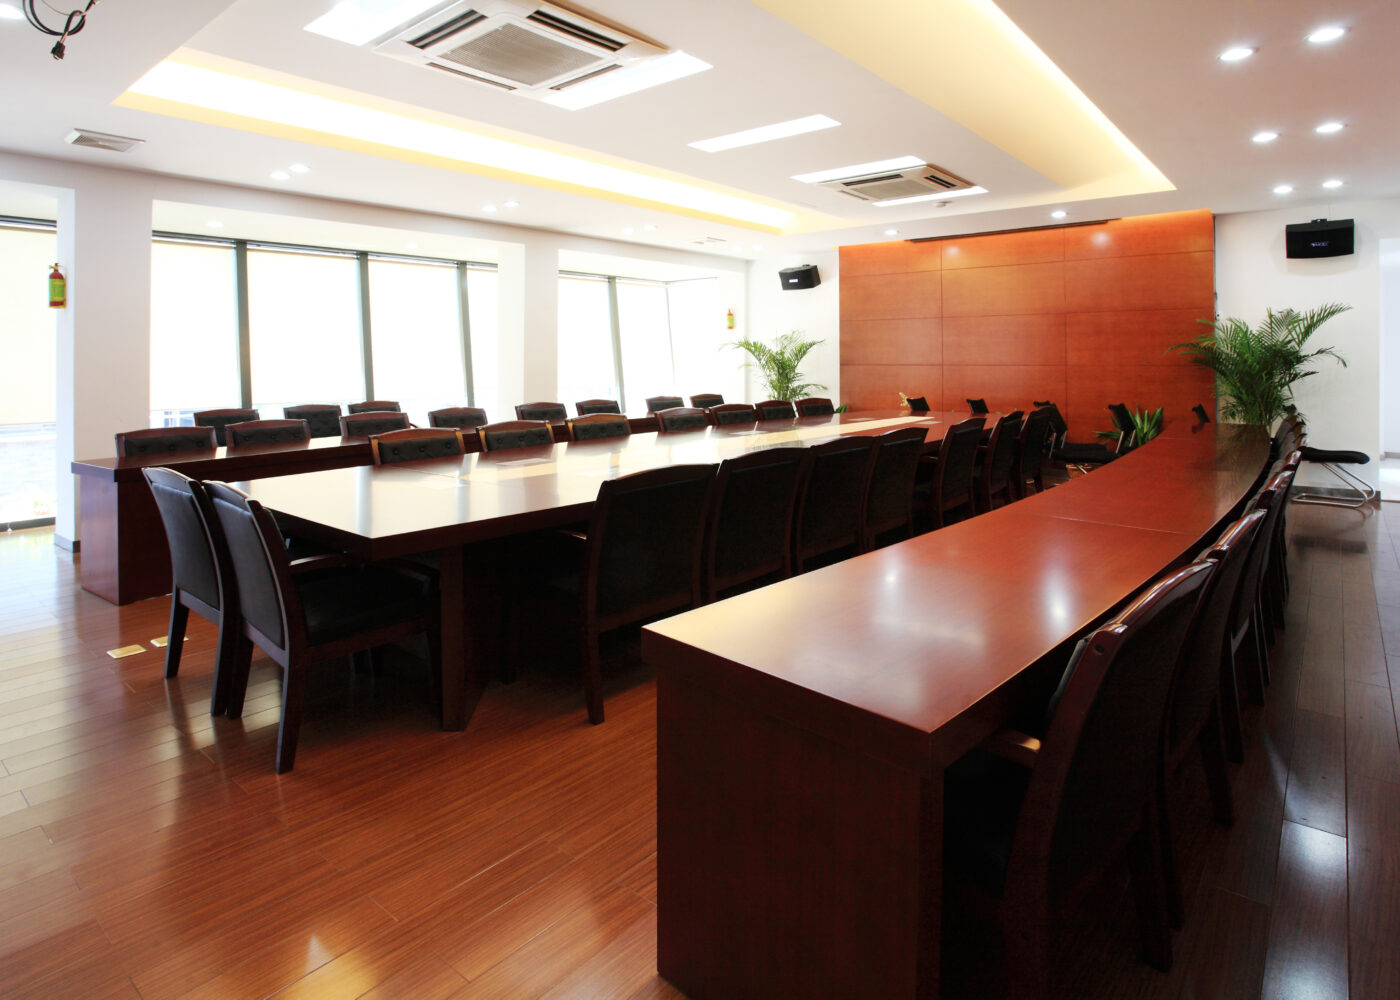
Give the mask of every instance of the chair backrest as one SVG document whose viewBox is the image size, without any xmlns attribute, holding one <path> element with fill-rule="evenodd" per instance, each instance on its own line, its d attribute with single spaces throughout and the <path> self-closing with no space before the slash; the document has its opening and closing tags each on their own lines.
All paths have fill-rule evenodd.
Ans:
<svg viewBox="0 0 1400 1000">
<path fill-rule="evenodd" d="M 714 601 L 720 592 L 748 582 L 770 576 L 785 577 L 791 574 L 791 531 L 798 487 L 809 455 L 808 448 L 790 447 L 757 451 L 724 461 L 719 467 L 713 486 L 705 552 L 705 599 Z"/>
<path fill-rule="evenodd" d="M 690 396 L 690 403 L 691 407 L 708 409 L 725 404 L 722 394 L 710 393 L 703 393 Z"/>
<path fill-rule="evenodd" d="M 984 398 L 966 398 L 971 414 L 978 415 L 982 415 L 989 414 L 988 404 Z"/>
<path fill-rule="evenodd" d="M 231 424 L 259 420 L 259 410 L 248 408 L 227 408 L 198 411 L 193 413 L 194 426 L 199 427 L 212 427 L 215 431 L 217 444 L 223 446 L 227 444 L 224 428 Z"/>
<path fill-rule="evenodd" d="M 940 446 L 931 498 L 936 507 L 933 520 L 941 524 L 941 512 L 971 501 L 974 491 L 974 477 L 977 451 L 985 424 L 985 418 L 979 416 L 966 419 L 953 425 L 946 431 Z"/>
<path fill-rule="evenodd" d="M 1110 623 L 1094 631 L 1078 650 L 1063 682 L 1023 802 L 1009 860 L 1006 901 L 1017 906 L 1020 886 L 1037 885 L 1053 899 L 1091 875 L 1138 824 L 1159 780 L 1164 715 L 1184 644 L 1202 592 L 1215 566 L 1201 561 L 1162 575 Z"/>
<path fill-rule="evenodd" d="M 1068 432 L 1068 424 L 1055 403 L 1049 402 L 1038 402 L 1032 404 L 1038 409 L 1046 411 L 1051 430 L 1053 443 L 1057 445 L 1063 444 Z"/>
<path fill-rule="evenodd" d="M 994 425 L 988 443 L 983 469 L 983 487 L 991 493 L 996 493 L 1007 487 L 1011 478 L 1023 416 L 1020 410 L 1001 416 Z"/>
<path fill-rule="evenodd" d="M 852 435 L 811 447 L 807 473 L 800 492 L 795 521 L 795 553 L 799 566 L 805 560 L 859 543 L 864 525 L 864 506 L 875 442 L 872 437 Z"/>
<path fill-rule="evenodd" d="M 605 481 L 600 486 L 588 528 L 588 554 L 583 595 L 585 618 L 603 630 L 700 603 L 701 546 L 709 491 L 715 465 L 681 465 L 646 471 Z"/>
<path fill-rule="evenodd" d="M 1274 520 L 1283 510 L 1282 496 L 1291 484 L 1292 472 L 1284 472 L 1274 477 L 1254 496 L 1251 509 L 1266 511 L 1266 518 L 1252 540 L 1246 562 L 1233 595 L 1229 617 L 1230 634 L 1238 635 L 1252 616 L 1258 596 L 1263 567 L 1268 557 Z M 1286 482 L 1281 482 L 1279 478 L 1287 476 Z"/>
<path fill-rule="evenodd" d="M 149 455 L 172 454 L 199 451 L 214 450 L 217 446 L 215 431 L 212 427 L 181 427 L 150 428 L 118 433 L 115 438 L 117 457 L 137 457 Z"/>
<path fill-rule="evenodd" d="M 663 396 L 646 397 L 646 405 L 648 413 L 658 413 L 662 410 L 684 406 L 684 400 L 681 396 L 663 395 Z"/>
<path fill-rule="evenodd" d="M 599 399 L 582 400 L 575 403 L 576 412 L 578 416 L 584 416 L 592 414 L 620 414 L 621 410 L 617 400 Z"/>
<path fill-rule="evenodd" d="M 1024 484 L 1026 480 L 1039 472 L 1044 461 L 1047 444 L 1051 436 L 1050 418 L 1045 408 L 1037 408 L 1025 417 L 1015 452 L 1013 467 L 1013 475 L 1018 486 Z"/>
<path fill-rule="evenodd" d="M 830 398 L 812 397 L 796 400 L 795 405 L 798 415 L 802 417 L 815 417 L 832 415 L 835 411 Z"/>
<path fill-rule="evenodd" d="M 401 406 L 398 401 L 384 400 L 368 400 L 358 403 L 349 404 L 347 408 L 349 413 L 378 412 L 386 411 L 391 412 L 401 412 Z"/>
<path fill-rule="evenodd" d="M 488 423 L 486 411 L 481 408 L 471 407 L 449 407 L 428 412 L 429 427 L 473 428 Z"/>
<path fill-rule="evenodd" d="M 1192 412 L 1197 418 L 1199 423 L 1204 424 L 1212 422 L 1210 417 L 1206 409 L 1203 404 L 1196 404 L 1192 406 Z"/>
<path fill-rule="evenodd" d="M 627 436 L 631 433 L 628 420 L 620 414 L 613 412 L 598 412 L 569 419 L 567 423 L 570 440 L 577 441 L 615 438 Z"/>
<path fill-rule="evenodd" d="M 567 419 L 567 412 L 565 407 L 562 403 L 552 402 L 533 402 L 515 405 L 515 412 L 518 420 L 542 420 L 546 421 L 555 420 L 561 421 Z"/>
<path fill-rule="evenodd" d="M 759 420 L 787 419 L 795 418 L 796 414 L 795 408 L 790 401 L 776 400 L 766 400 L 755 405 Z"/>
<path fill-rule="evenodd" d="M 925 448 L 926 429 L 922 427 L 903 427 L 874 436 L 874 455 L 867 492 L 865 522 L 869 540 L 878 533 L 909 524 L 912 513 L 914 486 L 919 460 Z"/>
<path fill-rule="evenodd" d="M 226 430 L 229 447 L 305 441 L 310 440 L 311 434 L 308 421 L 304 419 L 256 420 L 230 425 Z"/>
<path fill-rule="evenodd" d="M 922 413 L 929 412 L 930 407 L 926 397 L 922 396 L 905 396 L 905 401 L 912 413 Z"/>
<path fill-rule="evenodd" d="M 701 409 L 688 407 L 677 406 L 661 410 L 656 413 L 660 426 L 660 432 L 670 432 L 699 429 L 708 426 L 709 421 L 705 411 Z"/>
<path fill-rule="evenodd" d="M 1120 451 L 1133 447 L 1136 443 L 1136 429 L 1131 412 L 1125 403 L 1108 404 L 1114 425 L 1120 435 L 1118 447 Z"/>
<path fill-rule="evenodd" d="M 342 436 L 340 425 L 341 407 L 337 404 L 302 404 L 283 408 L 283 416 L 287 419 L 302 419 L 308 421 L 312 438 Z"/>
<path fill-rule="evenodd" d="M 206 486 L 216 518 L 227 542 L 238 596 L 240 614 L 245 624 L 257 633 L 264 651 L 286 651 L 305 637 L 305 624 L 299 595 L 292 584 L 285 540 L 272 517 L 258 502 L 227 483 L 209 482 Z"/>
<path fill-rule="evenodd" d="M 709 412 L 716 425 L 721 425 L 745 423 L 754 423 L 757 419 L 757 413 L 754 407 L 748 404 L 721 404 L 709 408 Z"/>
<path fill-rule="evenodd" d="M 217 531 L 222 545 L 222 531 L 214 517 L 208 496 L 201 483 L 171 469 L 157 467 L 142 470 L 156 503 L 171 553 L 173 587 L 217 611 L 224 609 L 225 580 L 211 533 Z M 226 584 L 231 588 L 234 582 L 230 579 Z"/>
<path fill-rule="evenodd" d="M 369 436 L 374 465 L 378 465 L 462 455 L 464 451 L 461 430 L 454 428 L 406 428 Z"/>
<path fill-rule="evenodd" d="M 341 433 L 343 437 L 364 436 L 384 433 L 388 431 L 407 428 L 409 424 L 407 414 L 395 411 L 370 411 L 361 413 L 350 413 L 340 418 Z"/>
<path fill-rule="evenodd" d="M 1233 597 L 1247 563 L 1251 545 L 1266 516 L 1266 511 L 1252 510 L 1229 526 L 1201 559 L 1214 561 L 1218 566 L 1203 593 L 1201 603 L 1187 639 L 1180 673 L 1173 692 L 1166 733 L 1168 754 L 1173 754 L 1201 729 L 1221 687 L 1221 660 Z"/>
<path fill-rule="evenodd" d="M 476 428 L 482 451 L 496 451 L 552 444 L 554 440 L 549 422 L 537 420 L 516 420 L 484 425 Z"/>
</svg>

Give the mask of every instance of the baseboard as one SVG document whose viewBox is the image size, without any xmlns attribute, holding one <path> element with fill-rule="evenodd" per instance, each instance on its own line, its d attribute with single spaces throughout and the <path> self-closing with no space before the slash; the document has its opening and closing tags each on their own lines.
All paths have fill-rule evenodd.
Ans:
<svg viewBox="0 0 1400 1000">
<path fill-rule="evenodd" d="M 0 531 L 6 532 L 54 525 L 56 520 L 52 517 L 46 517 L 5 522 L 0 522 Z"/>
<path fill-rule="evenodd" d="M 56 533 L 54 535 L 54 544 L 59 547 L 68 551 L 76 553 L 80 551 L 80 540 L 69 539 Z"/>
</svg>

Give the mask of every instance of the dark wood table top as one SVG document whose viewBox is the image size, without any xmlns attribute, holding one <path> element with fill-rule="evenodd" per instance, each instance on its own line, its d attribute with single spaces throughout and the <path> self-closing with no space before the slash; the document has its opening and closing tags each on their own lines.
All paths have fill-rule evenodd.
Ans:
<svg viewBox="0 0 1400 1000">
<path fill-rule="evenodd" d="M 72 461 L 69 470 L 78 475 L 116 482 L 141 481 L 143 468 L 168 466 L 197 479 L 237 480 L 250 472 L 283 467 L 294 469 L 298 467 L 323 468 L 330 464 L 369 464 L 372 460 L 368 437 L 315 437 L 307 441 L 217 448 L 212 451 L 194 451 L 127 457 L 98 458 Z"/>
</svg>

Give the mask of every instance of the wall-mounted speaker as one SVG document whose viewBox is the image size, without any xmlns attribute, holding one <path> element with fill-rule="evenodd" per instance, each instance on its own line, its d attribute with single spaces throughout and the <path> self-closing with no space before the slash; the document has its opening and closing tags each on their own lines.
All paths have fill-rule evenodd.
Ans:
<svg viewBox="0 0 1400 1000">
<path fill-rule="evenodd" d="M 821 284 L 820 276 L 816 265 L 802 265 L 780 269 L 779 274 L 781 285 L 784 290 L 791 290 L 811 288 Z"/>
<path fill-rule="evenodd" d="M 1307 223 L 1286 225 L 1286 258 L 1315 258 L 1341 256 L 1354 253 L 1354 219 L 1332 220 L 1317 219 Z"/>
</svg>

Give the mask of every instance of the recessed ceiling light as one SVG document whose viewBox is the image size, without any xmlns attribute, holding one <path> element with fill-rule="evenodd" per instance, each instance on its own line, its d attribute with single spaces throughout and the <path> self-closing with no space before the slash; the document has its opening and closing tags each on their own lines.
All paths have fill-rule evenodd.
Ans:
<svg viewBox="0 0 1400 1000">
<path fill-rule="evenodd" d="M 897 236 L 899 233 L 898 229 L 892 228 L 884 230 L 884 235 L 889 236 Z"/>
<path fill-rule="evenodd" d="M 486 213 L 493 213 L 497 211 L 497 205 L 488 203 L 483 205 L 481 210 Z"/>
<path fill-rule="evenodd" d="M 667 55 L 648 60 L 640 60 L 630 66 L 596 76 L 589 80 L 549 94 L 541 98 L 541 102 L 569 110 L 578 110 L 714 68 L 710 64 L 678 50 Z"/>
<path fill-rule="evenodd" d="M 1331 121 L 1316 125 L 1315 132 L 1319 134 L 1330 134 L 1338 132 L 1344 128 L 1344 123 L 1337 121 Z"/>
<path fill-rule="evenodd" d="M 1279 136 L 1278 132 L 1270 130 L 1264 130 L 1254 134 L 1251 138 L 1253 143 L 1260 144 L 1266 144 L 1276 140 Z"/>
<path fill-rule="evenodd" d="M 761 244 L 754 244 L 752 248 L 754 252 L 760 252 L 763 248 Z"/>
<path fill-rule="evenodd" d="M 1307 41 L 1314 44 L 1326 44 L 1341 38 L 1346 32 L 1345 28 L 1336 25 L 1319 27 L 1307 36 Z"/>
<path fill-rule="evenodd" d="M 1280 195 L 1287 195 L 1293 191 L 1293 186 L 1286 184 L 1281 184 L 1273 187 L 1273 193 Z"/>
<path fill-rule="evenodd" d="M 222 228 L 224 224 L 219 220 L 209 220 L 206 224 L 208 228 L 214 229 L 218 229 Z"/>
<path fill-rule="evenodd" d="M 310 172 L 310 168 L 306 165 L 301 163 L 294 163 L 289 166 L 290 172 L 294 174 L 305 174 Z"/>
<path fill-rule="evenodd" d="M 644 231 L 651 232 L 658 230 L 658 226 L 654 224 L 647 224 L 642 227 Z"/>
<path fill-rule="evenodd" d="M 936 200 L 942 201 L 958 197 L 977 195 L 988 193 L 986 188 L 979 186 L 968 188 L 910 197 L 873 202 L 872 207 L 891 207 Z"/>
<path fill-rule="evenodd" d="M 513 209 L 519 207 L 519 202 L 514 200 L 508 200 L 503 203 L 503 207 L 509 209 Z"/>
<path fill-rule="evenodd" d="M 272 179 L 279 181 L 284 181 L 289 180 L 291 175 L 287 171 L 281 170 L 275 170 L 270 173 Z"/>
<path fill-rule="evenodd" d="M 826 181 L 906 169 L 923 166 L 926 162 L 923 158 L 912 156 L 895 158 L 835 168 L 792 176 L 792 179 L 806 183 L 820 183 Z"/>
<path fill-rule="evenodd" d="M 24 16 L 21 10 L 9 4 L 0 4 L 0 19 L 11 20 L 21 20 Z"/>
<path fill-rule="evenodd" d="M 623 234 L 627 235 L 631 235 L 635 233 L 634 227 L 624 227 L 622 230 Z"/>
<path fill-rule="evenodd" d="M 405 244 L 405 249 L 417 249 L 419 245 L 415 242 L 409 242 Z"/>
<path fill-rule="evenodd" d="M 688 143 L 691 147 L 711 153 L 771 141 L 839 126 L 838 122 L 825 115 L 818 114 Z"/>
<path fill-rule="evenodd" d="M 1052 218 L 1058 219 L 1062 219 L 1067 216 L 1067 212 L 1063 210 L 1056 210 L 1051 213 Z"/>
<path fill-rule="evenodd" d="M 1322 187 L 1329 189 L 1336 189 L 1343 186 L 1343 180 L 1334 178 L 1322 182 Z"/>
<path fill-rule="evenodd" d="M 1237 62 L 1248 58 L 1253 55 L 1256 50 L 1250 47 L 1236 46 L 1227 49 L 1220 53 L 1219 57 L 1220 61 L 1231 62 Z"/>
</svg>

